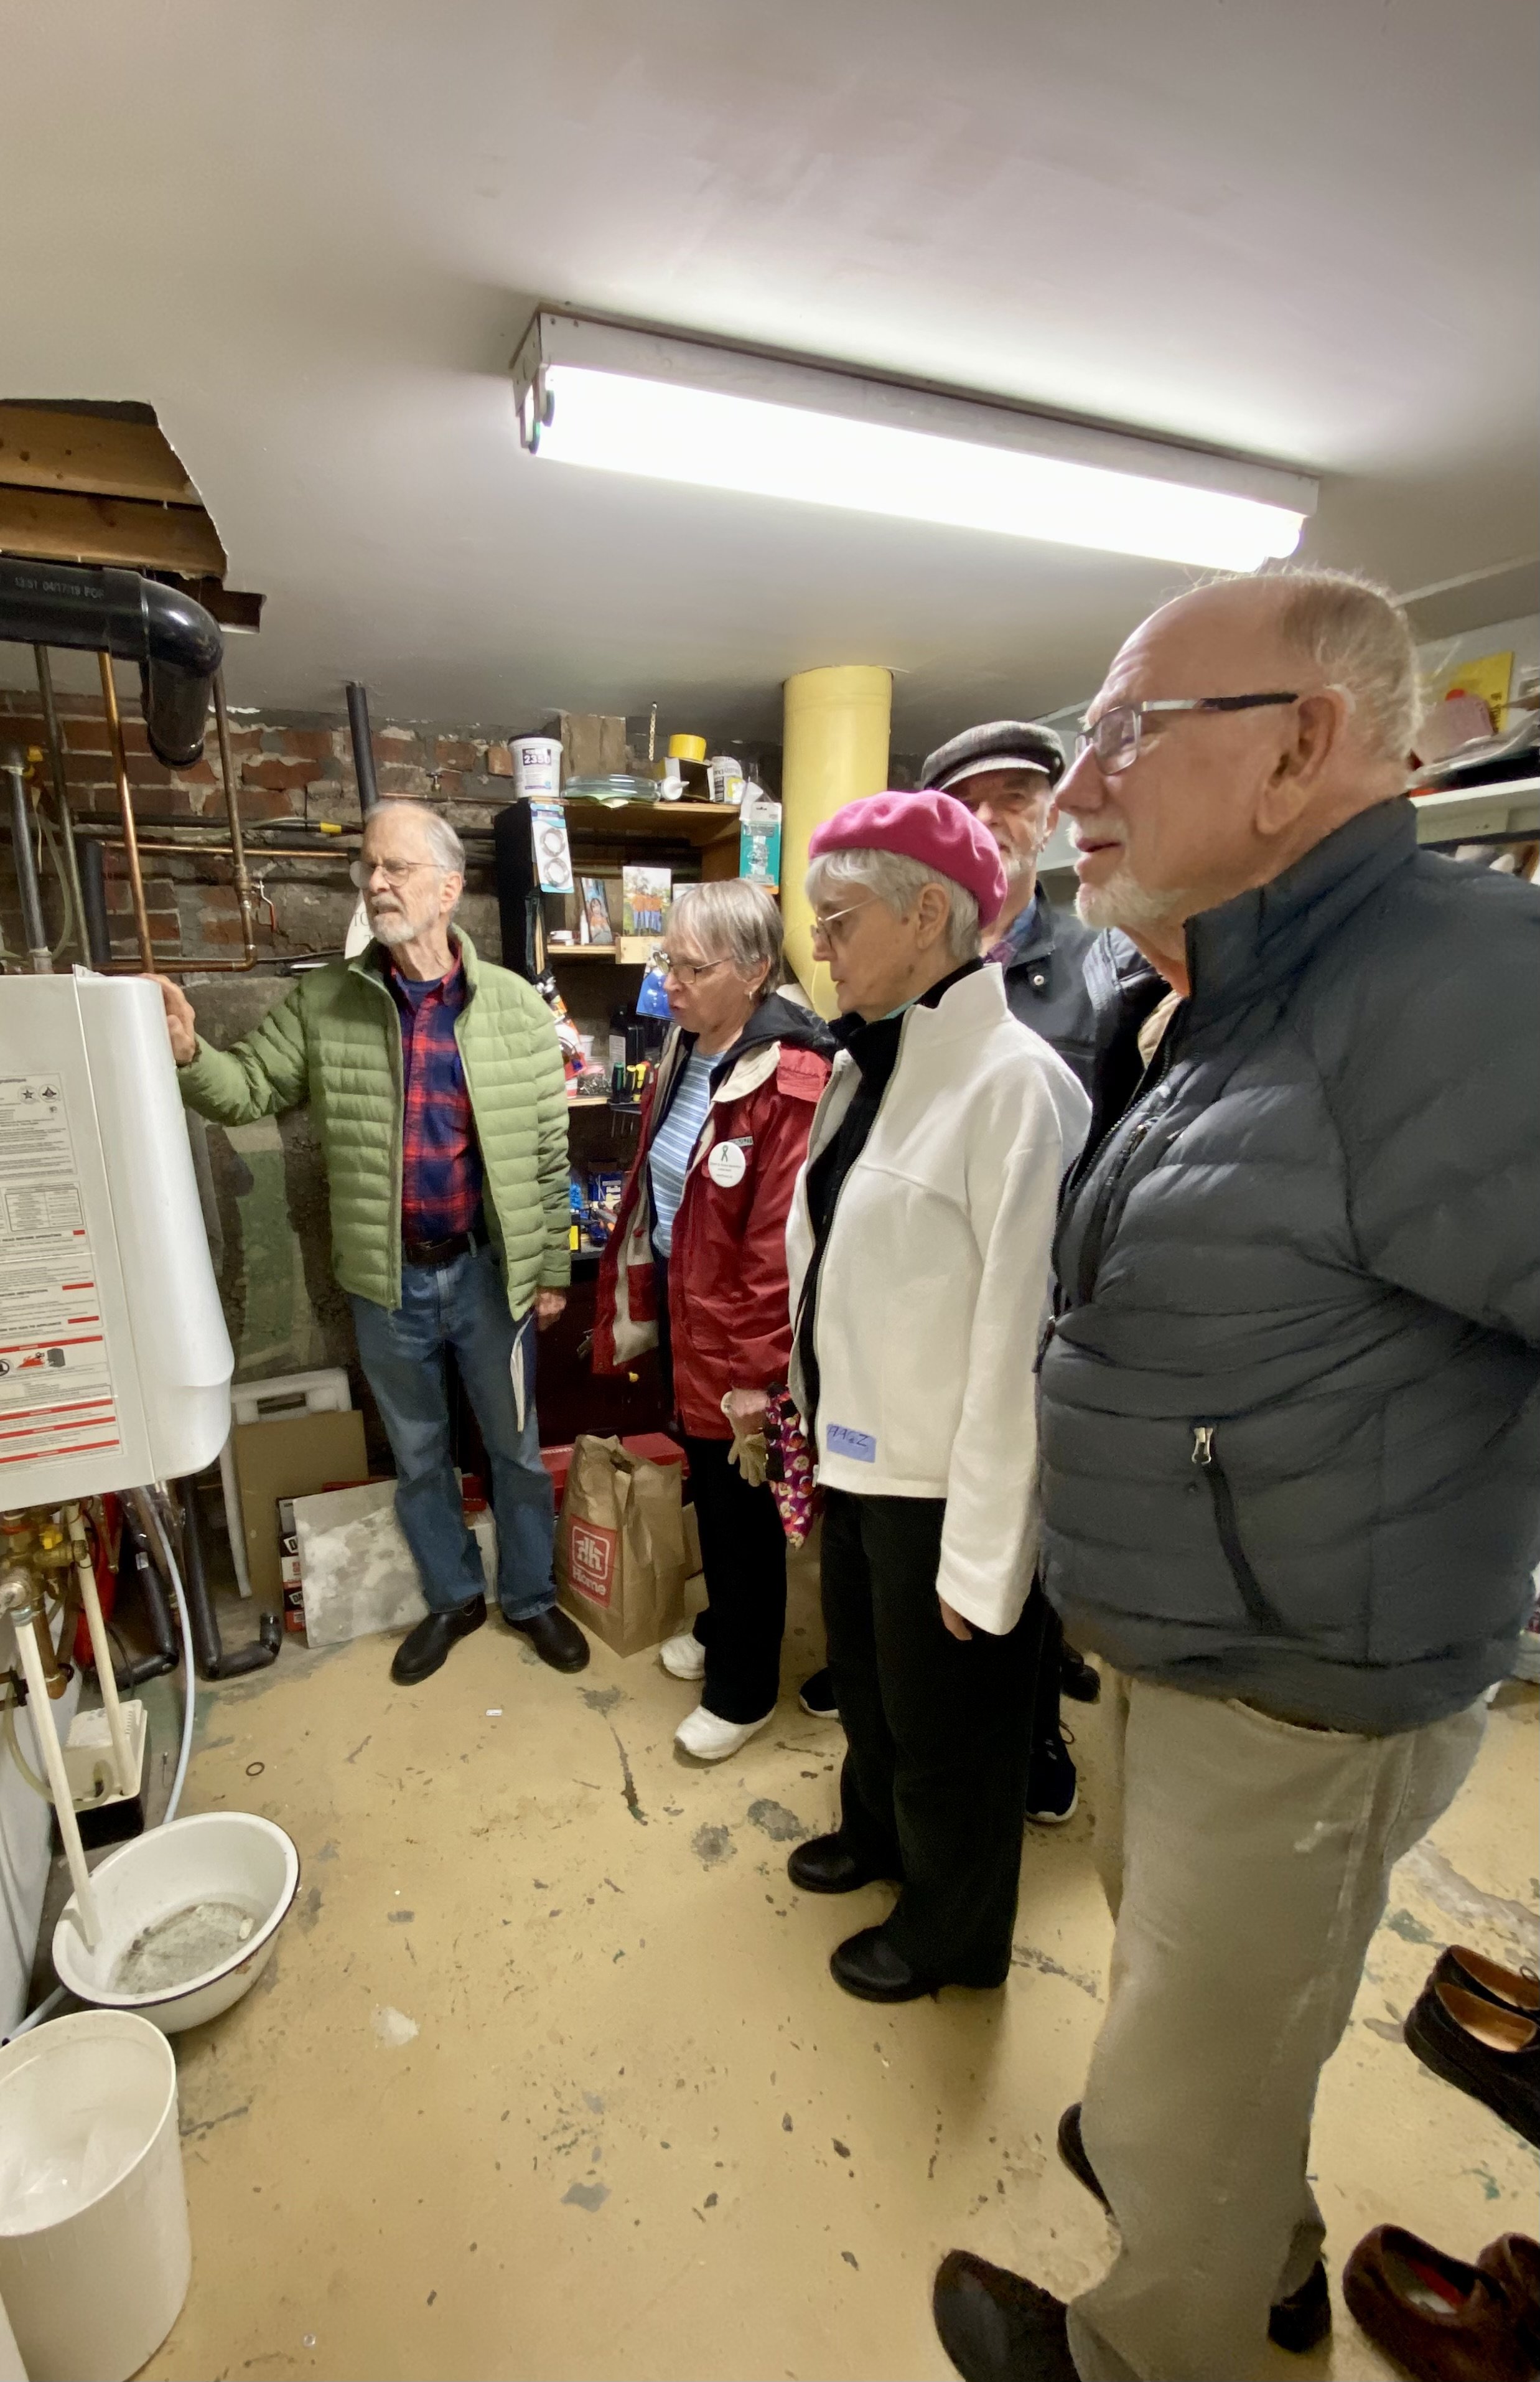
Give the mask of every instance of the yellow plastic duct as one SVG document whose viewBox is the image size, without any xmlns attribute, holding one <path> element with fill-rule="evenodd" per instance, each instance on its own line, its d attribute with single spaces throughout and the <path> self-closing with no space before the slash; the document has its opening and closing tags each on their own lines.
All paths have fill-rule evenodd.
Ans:
<svg viewBox="0 0 1540 2382">
<path fill-rule="evenodd" d="M 782 893 L 788 958 L 796 976 L 824 1015 L 834 1015 L 836 1004 L 826 968 L 812 959 L 812 911 L 803 890 L 810 840 L 816 827 L 847 803 L 886 788 L 892 687 L 891 672 L 881 666 L 846 665 L 805 670 L 788 679 L 784 687 Z"/>
</svg>

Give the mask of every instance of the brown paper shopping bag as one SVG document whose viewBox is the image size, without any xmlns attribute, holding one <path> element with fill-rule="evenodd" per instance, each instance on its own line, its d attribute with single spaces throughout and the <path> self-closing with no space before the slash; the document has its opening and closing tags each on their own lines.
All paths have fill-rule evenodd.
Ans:
<svg viewBox="0 0 1540 2382">
<path fill-rule="evenodd" d="M 679 1466 L 661 1467 L 627 1452 L 618 1439 L 583 1434 L 575 1443 L 556 1534 L 556 1570 L 559 1601 L 569 1613 L 617 1653 L 624 1657 L 654 1646 L 683 1626 L 686 1560 Z"/>
</svg>

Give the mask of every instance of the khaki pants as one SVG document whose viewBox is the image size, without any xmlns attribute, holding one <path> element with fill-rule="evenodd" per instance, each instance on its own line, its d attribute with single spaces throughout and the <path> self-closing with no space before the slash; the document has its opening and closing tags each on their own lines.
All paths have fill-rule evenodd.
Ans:
<svg viewBox="0 0 1540 2382">
<path fill-rule="evenodd" d="M 1319 2254 L 1325 2228 L 1306 2177 L 1313 2107 L 1320 2072 L 1345 2030 L 1372 1936 L 1385 1908 L 1390 1870 L 1447 1810 L 1473 1763 L 1485 1722 L 1483 1704 L 1420 1730 L 1373 1738 L 1292 1725 L 1256 1710 L 1107 1674 L 1098 1714 L 1106 1737 L 1098 1776 L 1096 1857 L 1117 1926 L 1107 2014 L 1094 2054 L 1082 2112 L 1084 2146 L 1115 2213 L 1121 2248 L 1106 2278 L 1070 2304 L 1069 2344 L 1082 2382 L 1229 2382 L 1277 2369 L 1265 2335 L 1270 2304 L 1301 2287 Z"/>
</svg>

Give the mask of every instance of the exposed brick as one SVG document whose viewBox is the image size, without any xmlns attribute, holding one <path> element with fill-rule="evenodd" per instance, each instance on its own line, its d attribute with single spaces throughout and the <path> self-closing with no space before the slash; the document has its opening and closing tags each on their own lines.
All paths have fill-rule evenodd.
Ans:
<svg viewBox="0 0 1540 2382">
<path fill-rule="evenodd" d="M 299 815 L 299 804 L 291 795 L 275 789 L 257 786 L 247 788 L 242 793 L 239 805 L 242 820 L 263 820 L 293 818 Z"/>
<path fill-rule="evenodd" d="M 486 747 L 484 767 L 487 774 L 494 777 L 511 778 L 514 774 L 511 750 L 506 743 L 492 743 Z"/>
<path fill-rule="evenodd" d="M 422 763 L 425 758 L 425 749 L 422 740 L 409 730 L 386 728 L 374 732 L 372 739 L 373 755 L 376 764 L 394 763 Z"/>
<path fill-rule="evenodd" d="M 6 740 L 7 743 L 18 743 L 25 747 L 37 746 L 46 753 L 46 731 L 41 713 L 19 709 L 8 714 L 6 722 Z"/>
<path fill-rule="evenodd" d="M 433 785 L 428 771 L 423 767 L 386 762 L 377 768 L 377 787 L 382 796 L 427 801 L 433 793 Z"/>
<path fill-rule="evenodd" d="M 63 718 L 61 724 L 67 752 L 89 752 L 106 753 L 109 748 L 108 734 L 104 719 L 98 711 L 95 717 Z"/>
<path fill-rule="evenodd" d="M 434 771 L 434 791 L 436 798 L 442 802 L 452 803 L 459 799 L 465 788 L 465 774 L 458 770 L 446 768 Z"/>
<path fill-rule="evenodd" d="M 75 754 L 67 751 L 65 757 L 66 785 L 72 788 L 77 785 L 84 787 L 114 784 L 113 767 L 104 755 Z"/>
<path fill-rule="evenodd" d="M 242 941 L 242 930 L 238 915 L 232 916 L 205 914 L 199 922 L 198 941 L 217 946 L 239 946 Z M 270 939 L 263 924 L 258 923 L 255 939 L 259 954 L 263 954 Z"/>
<path fill-rule="evenodd" d="M 131 752 L 127 757 L 128 775 L 132 789 L 150 788 L 164 792 L 171 787 L 172 780 L 170 770 L 156 759 Z"/>
<path fill-rule="evenodd" d="M 441 737 L 434 740 L 434 761 L 435 767 L 463 771 L 474 769 L 477 760 L 477 746 L 469 740 Z"/>
<path fill-rule="evenodd" d="M 263 730 L 257 726 L 236 727 L 232 725 L 228 734 L 233 756 L 238 760 L 259 754 L 263 745 Z"/>
<path fill-rule="evenodd" d="M 263 756 L 248 760 L 243 764 L 241 775 L 243 785 L 273 791 L 298 792 L 306 787 L 314 772 L 309 761 Z"/>
<path fill-rule="evenodd" d="M 280 731 L 277 750 L 287 755 L 316 760 L 330 759 L 336 755 L 336 732 L 328 730 L 305 730 L 287 728 Z"/>
</svg>

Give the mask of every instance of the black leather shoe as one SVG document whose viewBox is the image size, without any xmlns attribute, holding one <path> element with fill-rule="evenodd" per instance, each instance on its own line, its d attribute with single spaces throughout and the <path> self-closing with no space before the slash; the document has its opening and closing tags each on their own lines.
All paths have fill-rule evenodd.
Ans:
<svg viewBox="0 0 1540 2382">
<path fill-rule="evenodd" d="M 935 1993 L 943 1980 L 919 1975 L 892 1946 L 880 1924 L 861 1930 L 837 1946 L 830 1957 L 830 1970 L 837 1983 L 853 1995 L 874 2003 L 902 2003 Z"/>
<path fill-rule="evenodd" d="M 544 1663 L 559 1672 L 570 1674 L 581 1671 L 590 1663 L 591 1646 L 581 1629 L 566 1613 L 555 1605 L 524 1620 L 509 1622 L 508 1627 L 527 1638 Z"/>
<path fill-rule="evenodd" d="M 1098 1701 L 1101 1690 L 1101 1676 L 1075 1648 L 1067 1641 L 1062 1646 L 1060 1659 L 1060 1689 L 1062 1694 L 1082 1703 L 1093 1704 Z"/>
<path fill-rule="evenodd" d="M 487 1609 L 484 1596 L 478 1596 L 460 1606 L 446 1612 L 432 1612 L 410 1630 L 398 1646 L 391 1665 L 391 1677 L 398 1684 L 418 1684 L 443 1667 L 452 1645 L 484 1624 Z"/>
<path fill-rule="evenodd" d="M 1033 2282 L 966 2252 L 953 2251 L 941 2262 L 933 2288 L 933 2315 L 941 2343 L 963 2382 L 1078 2382 L 1078 2371 L 1069 2347 L 1065 2303 Z"/>
<path fill-rule="evenodd" d="M 835 1896 L 851 1892 L 874 1881 L 877 1873 L 864 1869 L 844 1848 L 838 1836 L 831 1833 L 808 1840 L 792 1850 L 788 1861 L 788 1874 L 792 1884 L 803 1891 Z"/>
<path fill-rule="evenodd" d="M 1291 2353 L 1305 2354 L 1330 2335 L 1332 2318 L 1328 2283 L 1324 2264 L 1318 2259 L 1305 2281 L 1294 2293 L 1272 2305 L 1267 2331 L 1275 2345 Z M 1059 2121 L 1057 2139 L 1060 2157 L 1071 2173 L 1106 2209 L 1110 2206 L 1084 2147 L 1082 2130 L 1082 2106 L 1076 2103 L 1065 2110 Z"/>
</svg>

